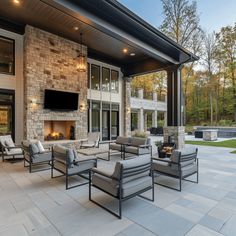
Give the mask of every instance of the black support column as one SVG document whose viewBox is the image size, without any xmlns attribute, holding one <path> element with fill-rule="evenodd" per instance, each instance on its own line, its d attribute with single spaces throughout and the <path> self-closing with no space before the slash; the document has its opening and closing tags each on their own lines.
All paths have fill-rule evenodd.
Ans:
<svg viewBox="0 0 236 236">
<path fill-rule="evenodd" d="M 179 149 L 183 149 L 185 145 L 185 127 L 183 126 L 182 103 L 182 89 L 181 74 L 181 70 L 182 66 L 177 66 L 170 68 L 167 72 L 167 127 L 164 127 L 164 142 L 168 142 L 170 139 L 170 141 L 175 143 L 177 148 Z"/>
<path fill-rule="evenodd" d="M 182 111 L 182 90 L 181 71 L 181 67 L 173 67 L 167 71 L 167 126 L 182 126 L 183 124 Z"/>
</svg>

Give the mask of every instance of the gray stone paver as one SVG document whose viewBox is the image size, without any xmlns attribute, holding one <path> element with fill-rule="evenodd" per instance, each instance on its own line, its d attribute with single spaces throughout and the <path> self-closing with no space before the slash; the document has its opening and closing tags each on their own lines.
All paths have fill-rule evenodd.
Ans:
<svg viewBox="0 0 236 236">
<path fill-rule="evenodd" d="M 157 235 L 161 236 L 176 235 L 200 236 L 209 235 L 236 235 L 236 155 L 230 154 L 231 149 L 199 146 L 200 172 L 199 184 L 184 183 L 182 193 L 155 185 L 155 202 L 151 203 L 137 197 L 124 203 L 123 212 L 123 219 L 119 220 L 88 200 L 88 185 L 66 191 L 63 178 L 50 179 L 50 171 L 46 171 L 29 174 L 27 169 L 23 168 L 23 163 L 0 163 L 0 235 L 66 235 L 70 236 L 79 235 L 114 235 L 121 236 L 144 235 L 148 236 Z M 115 209 L 116 203 L 111 198 L 93 189 L 93 196 Z M 111 162 L 99 161 L 97 165 L 106 168 L 113 168 L 116 161 L 121 159 L 117 156 L 113 156 Z M 158 180 L 175 185 L 176 181 L 168 180 L 163 177 Z M 145 196 L 151 195 L 148 191 Z"/>
</svg>

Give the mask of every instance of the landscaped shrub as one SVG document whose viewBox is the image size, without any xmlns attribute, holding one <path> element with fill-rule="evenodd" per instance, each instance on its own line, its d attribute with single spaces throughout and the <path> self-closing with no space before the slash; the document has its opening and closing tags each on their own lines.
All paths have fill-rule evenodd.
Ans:
<svg viewBox="0 0 236 236">
<path fill-rule="evenodd" d="M 233 121 L 232 120 L 228 120 L 224 119 L 226 120 L 220 120 L 219 122 L 219 126 L 232 126 L 233 125 Z"/>
<path fill-rule="evenodd" d="M 136 137 L 143 138 L 147 138 L 148 134 L 147 136 L 147 133 L 139 131 L 135 131 L 135 133 L 131 136 Z"/>
</svg>

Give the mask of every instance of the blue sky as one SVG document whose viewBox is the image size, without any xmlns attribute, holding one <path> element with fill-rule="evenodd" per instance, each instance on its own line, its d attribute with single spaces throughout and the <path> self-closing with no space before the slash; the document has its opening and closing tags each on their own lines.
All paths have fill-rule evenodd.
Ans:
<svg viewBox="0 0 236 236">
<path fill-rule="evenodd" d="M 236 0 L 197 0 L 198 11 L 200 18 L 200 23 L 203 29 L 208 32 L 219 31 L 221 27 L 229 25 L 233 25 L 236 20 Z M 154 26 L 158 27 L 162 21 L 163 14 L 162 13 L 162 5 L 160 0 L 119 0 L 120 2 L 141 17 Z"/>
</svg>

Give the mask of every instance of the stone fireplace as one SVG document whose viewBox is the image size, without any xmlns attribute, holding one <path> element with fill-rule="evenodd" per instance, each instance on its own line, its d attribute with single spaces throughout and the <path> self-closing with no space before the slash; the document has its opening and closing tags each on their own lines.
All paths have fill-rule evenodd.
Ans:
<svg viewBox="0 0 236 236">
<path fill-rule="evenodd" d="M 47 121 L 44 121 L 44 139 L 45 141 L 56 140 L 62 140 L 66 139 L 67 140 L 71 140 L 75 139 L 75 121 L 60 121 L 51 120 Z"/>
<path fill-rule="evenodd" d="M 70 127 L 74 125 L 75 139 L 83 138 L 87 138 L 87 109 L 81 109 L 80 104 L 87 104 L 87 72 L 78 72 L 76 69 L 76 59 L 80 50 L 80 44 L 71 41 L 31 26 L 27 25 L 25 29 L 24 44 L 24 71 L 25 81 L 24 79 L 25 107 L 24 111 L 25 121 L 25 139 L 32 139 L 36 138 L 44 142 L 46 136 L 50 133 L 52 134 L 47 139 L 70 139 Z M 79 92 L 79 105 L 78 110 L 65 112 L 61 111 L 55 111 L 47 109 L 44 109 L 44 97 L 45 89 L 52 89 L 70 92 Z M 83 45 L 83 49 L 85 56 L 87 53 L 87 48 Z"/>
</svg>

